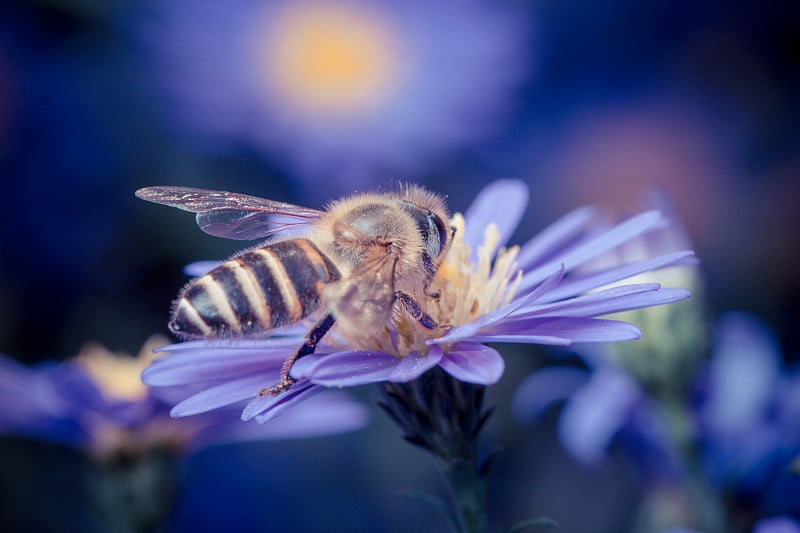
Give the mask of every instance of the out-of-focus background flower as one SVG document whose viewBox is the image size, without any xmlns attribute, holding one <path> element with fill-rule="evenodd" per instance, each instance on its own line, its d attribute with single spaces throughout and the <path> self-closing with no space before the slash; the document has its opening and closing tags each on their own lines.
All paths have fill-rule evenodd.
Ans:
<svg viewBox="0 0 800 533">
<path fill-rule="evenodd" d="M 787 373 L 800 355 L 800 210 L 800 6 L 789 2 L 620 2 L 450 0 L 443 2 L 238 0 L 157 2 L 25 0 L 0 6 L 0 169 L 4 200 L 0 215 L 0 350 L 25 364 L 73 356 L 91 338 L 114 351 L 137 352 L 144 337 L 164 331 L 170 302 L 185 279 L 181 267 L 194 260 L 225 258 L 243 245 L 202 234 L 187 214 L 135 200 L 133 192 L 141 186 L 172 184 L 238 191 L 318 208 L 333 197 L 406 179 L 447 194 L 451 209 L 462 210 L 485 184 L 501 177 L 526 180 L 533 200 L 514 241 L 521 241 L 571 209 L 589 202 L 631 213 L 655 187 L 670 196 L 702 263 L 704 328 L 723 311 L 737 309 L 757 315 L 774 334 Z M 255 528 L 288 526 L 287 515 L 300 526 L 435 531 L 444 526 L 433 510 L 397 491 L 414 487 L 442 493 L 432 463 L 402 443 L 393 427 L 377 417 L 374 426 L 360 433 L 302 441 L 217 447 L 188 461 L 189 481 L 170 520 L 186 529 L 223 527 L 231 515 Z M 498 407 L 486 437 L 504 443 L 490 476 L 492 525 L 499 529 L 529 516 L 550 516 L 568 531 L 623 531 L 633 526 L 641 481 L 624 459 L 587 470 L 558 445 L 555 415 L 536 427 L 519 428 L 510 417 L 510 394 L 530 372 L 551 363 L 550 354 L 504 347 L 507 374 L 488 394 Z M 3 475 L 45 485 L 50 474 L 76 467 L 65 450 L 13 441 L 3 446 L 22 459 Z"/>
</svg>

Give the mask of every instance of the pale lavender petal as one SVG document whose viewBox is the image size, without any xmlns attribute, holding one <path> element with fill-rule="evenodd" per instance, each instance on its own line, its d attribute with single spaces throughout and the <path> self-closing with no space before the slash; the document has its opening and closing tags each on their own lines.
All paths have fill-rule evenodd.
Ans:
<svg viewBox="0 0 800 533">
<path fill-rule="evenodd" d="M 498 180 L 488 185 L 479 193 L 466 212 L 464 216 L 466 223 L 464 241 L 472 247 L 472 262 L 477 263 L 477 248 L 483 241 L 484 231 L 489 224 L 496 223 L 500 233 L 500 240 L 498 248 L 506 243 L 516 228 L 528 204 L 529 191 L 527 186 L 524 182 L 516 180 Z"/>
<path fill-rule="evenodd" d="M 290 407 L 293 407 L 317 394 L 326 390 L 325 388 L 311 383 L 305 380 L 299 380 L 286 392 L 275 396 L 267 395 L 263 396 L 258 396 L 249 402 L 242 413 L 241 418 L 245 421 L 255 418 L 256 422 L 260 423 L 264 423 L 274 418 Z"/>
<path fill-rule="evenodd" d="M 370 411 L 363 405 L 355 401 L 347 395 L 333 391 L 325 391 L 321 394 L 311 393 L 306 394 L 302 404 L 294 407 L 290 416 L 280 418 L 267 425 L 269 438 L 280 439 L 300 436 L 307 437 L 355 430 L 366 425 L 370 417 Z M 262 423 L 268 420 L 263 416 L 256 416 L 256 421 Z M 252 424 L 245 424 L 246 427 L 252 427 Z"/>
<path fill-rule="evenodd" d="M 417 378 L 425 372 L 440 363 L 443 356 L 441 348 L 437 346 L 431 346 L 427 355 L 422 356 L 416 353 L 412 353 L 402 358 L 397 366 L 391 374 L 387 381 L 396 382 L 408 382 Z"/>
<path fill-rule="evenodd" d="M 614 435 L 627 423 L 632 410 L 641 399 L 641 392 L 632 380 L 624 373 L 608 369 L 602 369 L 594 373 L 587 385 L 579 389 L 565 406 L 561 413 L 558 428 L 560 439 L 565 448 L 577 459 L 587 464 L 595 464 L 604 457 L 609 444 Z"/>
<path fill-rule="evenodd" d="M 540 344 L 538 345 L 559 346 L 569 346 L 572 342 L 570 339 L 558 336 L 545 334 L 506 334 L 502 335 L 486 334 L 481 334 L 470 337 L 470 340 L 476 342 L 492 343 L 494 342 Z"/>
<path fill-rule="evenodd" d="M 577 244 L 543 264 L 525 273 L 521 282 L 520 290 L 536 285 L 552 273 L 559 265 L 563 264 L 566 271 L 570 271 L 581 264 L 602 254 L 656 227 L 663 219 L 661 213 L 654 211 L 647 211 L 631 218 L 606 231 L 601 232 Z"/>
<path fill-rule="evenodd" d="M 355 350 L 336 353 L 322 356 L 310 355 L 302 358 L 296 362 L 292 369 L 292 376 L 296 378 L 307 378 L 316 384 L 328 386 L 353 386 L 389 380 L 397 370 L 401 362 L 400 358 L 386 353 L 361 350 Z"/>
<path fill-rule="evenodd" d="M 193 277 L 201 277 L 220 265 L 223 262 L 214 260 L 202 260 L 198 261 L 195 261 L 184 266 L 183 272 L 188 276 Z"/>
<path fill-rule="evenodd" d="M 234 377 L 251 373 L 255 370 L 264 373 L 277 372 L 288 356 L 297 349 L 298 344 L 294 341 L 285 343 L 274 339 L 268 342 L 262 340 L 256 343 L 250 342 L 245 345 L 190 346 L 182 350 L 171 349 L 170 356 L 156 359 L 142 374 L 142 381 L 149 386 L 169 386 Z"/>
<path fill-rule="evenodd" d="M 502 377 L 505 367 L 504 359 L 497 351 L 490 347 L 478 343 L 462 342 L 452 347 L 444 356 L 439 364 L 445 371 L 460 381 L 485 385 L 490 385 L 495 383 Z"/>
<path fill-rule="evenodd" d="M 521 247 L 517 260 L 519 267 L 524 270 L 535 264 L 539 263 L 556 250 L 568 243 L 586 229 L 588 225 L 597 214 L 597 210 L 588 206 L 574 210 L 543 230 Z"/>
<path fill-rule="evenodd" d="M 448 343 L 470 338 L 483 329 L 504 319 L 519 309 L 531 304 L 558 284 L 562 279 L 564 272 L 563 268 L 555 272 L 531 292 L 520 294 L 508 304 L 493 311 L 485 314 L 466 324 L 449 329 L 446 334 L 438 338 L 427 341 L 428 344 L 437 344 Z"/>
<path fill-rule="evenodd" d="M 696 264 L 696 259 L 692 251 L 681 251 L 654 258 L 618 266 L 589 274 L 576 275 L 564 280 L 558 287 L 550 291 L 539 300 L 541 303 L 556 301 L 574 296 L 605 285 L 612 283 L 646 272 L 670 266 Z"/>
<path fill-rule="evenodd" d="M 237 413 L 233 416 L 220 413 L 220 422 L 212 424 L 202 429 L 192 440 L 192 449 L 198 449 L 210 446 L 249 441 L 266 441 L 326 435 L 356 430 L 366 425 L 370 417 L 369 409 L 352 399 L 349 395 L 335 391 L 329 391 L 311 397 L 293 408 L 291 416 L 281 417 L 266 424 L 242 423 Z"/>
<path fill-rule="evenodd" d="M 621 297 L 637 294 L 657 291 L 661 286 L 657 283 L 649 283 L 645 284 L 633 284 L 617 286 L 583 295 L 563 301 L 541 303 L 538 301 L 534 304 L 526 306 L 513 314 L 514 317 L 532 316 L 544 312 L 551 312 L 556 313 L 563 309 L 571 309 L 573 306 L 590 305 L 606 301 L 606 300 Z"/>
<path fill-rule="evenodd" d="M 202 413 L 244 401 L 254 397 L 262 389 L 273 385 L 277 381 L 262 375 L 250 376 L 230 381 L 204 390 L 182 401 L 173 408 L 170 414 L 174 417 L 183 417 Z"/>
<path fill-rule="evenodd" d="M 753 533 L 800 533 L 800 523 L 794 519 L 788 516 L 777 516 L 774 517 L 763 519 L 756 523 L 753 529 Z"/>
<path fill-rule="evenodd" d="M 685 299 L 691 295 L 690 291 L 683 289 L 662 288 L 657 284 L 640 284 L 638 285 L 625 285 L 556 303 L 538 306 L 518 312 L 514 317 L 545 316 L 596 316 L 671 303 Z"/>
<path fill-rule="evenodd" d="M 560 366 L 552 366 L 535 372 L 526 378 L 515 392 L 512 402 L 512 411 L 517 419 L 525 422 L 538 420 L 554 403 L 568 399 L 577 390 L 589 380 L 589 374 L 584 369 Z"/>
<path fill-rule="evenodd" d="M 717 432 L 730 436 L 747 431 L 754 427 L 765 413 L 774 394 L 780 370 L 780 352 L 775 338 L 765 325 L 753 317 L 743 313 L 729 313 L 718 321 L 716 346 L 711 360 L 709 390 L 709 402 L 704 409 L 710 427 Z"/>
<path fill-rule="evenodd" d="M 635 326 L 627 322 L 612 320 L 583 317 L 529 317 L 518 319 L 510 319 L 485 330 L 471 340 L 482 342 L 527 342 L 528 337 L 546 336 L 558 339 L 562 339 L 568 343 L 581 342 L 617 342 L 637 339 L 641 337 L 641 331 Z"/>
<path fill-rule="evenodd" d="M 302 335 L 283 336 L 272 335 L 265 338 L 242 338 L 223 340 L 201 340 L 187 341 L 164 346 L 155 350 L 154 353 L 206 353 L 209 349 L 213 349 L 213 353 L 235 354 L 240 351 L 276 348 L 302 344 L 303 339 Z M 271 330 L 277 332 L 282 330 Z"/>
</svg>

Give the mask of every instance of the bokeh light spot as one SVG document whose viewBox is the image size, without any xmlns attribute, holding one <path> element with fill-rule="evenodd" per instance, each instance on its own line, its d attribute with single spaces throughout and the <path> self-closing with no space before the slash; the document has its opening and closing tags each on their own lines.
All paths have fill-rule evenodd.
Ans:
<svg viewBox="0 0 800 533">
<path fill-rule="evenodd" d="M 397 43 L 397 33 L 381 15 L 363 6 L 338 3 L 304 2 L 289 3 L 276 15 L 273 9 L 268 23 L 275 29 L 263 34 L 270 36 L 261 42 L 259 57 L 262 79 L 284 100 L 297 111 L 330 115 L 348 115 L 368 111 L 385 102 L 400 79 L 403 61 Z"/>
</svg>

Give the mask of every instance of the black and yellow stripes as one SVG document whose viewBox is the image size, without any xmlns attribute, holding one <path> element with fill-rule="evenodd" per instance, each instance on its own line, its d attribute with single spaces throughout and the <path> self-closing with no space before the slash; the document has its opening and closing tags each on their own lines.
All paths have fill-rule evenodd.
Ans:
<svg viewBox="0 0 800 533">
<path fill-rule="evenodd" d="M 319 308 L 323 289 L 326 284 L 341 278 L 338 269 L 308 239 L 296 239 L 279 242 L 246 252 L 230 261 L 224 263 L 207 274 L 190 282 L 184 289 L 175 305 L 170 326 L 173 332 L 186 337 L 229 337 L 262 331 L 296 322 Z"/>
</svg>

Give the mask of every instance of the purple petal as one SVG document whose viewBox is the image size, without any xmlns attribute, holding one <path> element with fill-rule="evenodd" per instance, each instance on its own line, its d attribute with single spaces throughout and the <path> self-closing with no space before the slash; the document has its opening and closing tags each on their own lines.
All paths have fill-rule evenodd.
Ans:
<svg viewBox="0 0 800 533">
<path fill-rule="evenodd" d="M 274 396 L 267 395 L 263 396 L 258 396 L 248 403 L 241 415 L 242 420 L 246 421 L 254 418 L 257 422 L 262 423 L 266 422 L 276 417 L 286 409 L 294 406 L 325 390 L 324 387 L 318 386 L 305 380 L 298 380 L 289 390 L 281 394 Z"/>
<path fill-rule="evenodd" d="M 540 338 L 550 338 L 562 341 L 551 344 L 569 344 L 575 342 L 615 342 L 639 339 L 642 333 L 637 327 L 626 322 L 611 320 L 582 317 L 527 317 L 518 319 L 509 319 L 475 336 L 470 340 L 481 342 L 530 342 L 543 343 Z"/>
<path fill-rule="evenodd" d="M 519 295 L 508 304 L 500 308 L 479 317 L 469 323 L 451 328 L 446 334 L 441 337 L 426 342 L 429 344 L 438 344 L 447 343 L 470 338 L 486 327 L 496 323 L 507 317 L 513 313 L 518 309 L 531 304 L 558 284 L 562 278 L 564 273 L 563 268 L 554 273 L 543 282 L 534 290 L 526 294 Z"/>
<path fill-rule="evenodd" d="M 202 391 L 177 404 L 171 411 L 172 417 L 183 417 L 202 413 L 244 401 L 256 396 L 261 389 L 272 386 L 276 381 L 262 375 L 253 375 L 227 382 Z"/>
<path fill-rule="evenodd" d="M 272 335 L 264 338 L 240 338 L 224 340 L 198 340 L 175 343 L 154 350 L 155 353 L 197 353 L 202 354 L 213 348 L 213 354 L 221 353 L 235 355 L 241 351 L 263 350 L 282 347 L 299 346 L 303 340 L 302 335 Z M 272 332 L 284 331 L 276 329 Z"/>
<path fill-rule="evenodd" d="M 576 392 L 565 406 L 560 416 L 558 430 L 562 444 L 575 458 L 587 464 L 595 464 L 604 457 L 607 448 L 612 438 L 628 421 L 631 411 L 641 399 L 641 393 L 633 381 L 624 373 L 608 369 L 603 369 L 596 372 L 587 384 Z"/>
<path fill-rule="evenodd" d="M 402 358 L 397 366 L 388 379 L 388 381 L 397 382 L 408 382 L 415 379 L 441 362 L 443 355 L 440 346 L 431 346 L 427 355 L 423 356 L 413 353 Z"/>
<path fill-rule="evenodd" d="M 565 280 L 557 287 L 542 297 L 539 302 L 551 302 L 571 297 L 608 284 L 612 283 L 646 272 L 670 266 L 681 265 L 689 263 L 695 263 L 694 253 L 690 251 L 681 251 L 654 258 L 635 262 L 584 275 L 573 276 Z"/>
<path fill-rule="evenodd" d="M 590 317 L 666 304 L 682 300 L 691 296 L 690 290 L 682 289 L 665 289 L 656 284 L 621 285 L 620 286 L 564 301 L 556 303 L 534 306 L 516 313 L 513 317 L 550 316 L 557 316 L 561 317 L 574 316 Z"/>
<path fill-rule="evenodd" d="M 704 410 L 710 427 L 718 432 L 732 436 L 757 426 L 761 418 L 765 416 L 776 387 L 780 370 L 780 353 L 775 338 L 764 324 L 752 317 L 743 313 L 729 313 L 718 321 L 717 340 L 710 366 L 709 401 Z"/>
<path fill-rule="evenodd" d="M 559 265 L 563 264 L 566 271 L 570 271 L 576 267 L 656 227 L 663 219 L 661 213 L 654 211 L 648 211 L 633 217 L 608 230 L 599 233 L 581 242 L 562 253 L 556 254 L 555 258 L 525 273 L 520 285 L 520 290 L 536 285 L 552 273 Z"/>
<path fill-rule="evenodd" d="M 335 353 L 323 356 L 311 355 L 302 358 L 295 363 L 292 369 L 292 376 L 296 378 L 307 378 L 316 384 L 328 386 L 353 386 L 390 380 L 401 364 L 402 359 L 386 353 L 361 350 L 355 350 Z"/>
<path fill-rule="evenodd" d="M 293 408 L 290 416 L 284 416 L 265 424 L 242 423 L 239 416 L 222 418 L 220 413 L 220 421 L 206 426 L 191 440 L 192 449 L 198 449 L 210 446 L 237 442 L 281 440 L 293 438 L 312 437 L 356 430 L 366 425 L 370 417 L 369 410 L 363 405 L 351 399 L 349 395 L 333 391 L 327 391 L 320 395 L 312 397 Z"/>
<path fill-rule="evenodd" d="M 277 372 L 286 359 L 299 345 L 298 339 L 270 339 L 257 341 L 239 341 L 226 343 L 201 341 L 194 343 L 183 343 L 167 347 L 159 351 L 169 352 L 168 356 L 156 359 L 142 374 L 143 381 L 150 386 L 168 386 L 200 382 L 247 375 L 257 372 L 261 374 Z"/>
<path fill-rule="evenodd" d="M 502 342 L 509 343 L 517 343 L 536 344 L 552 346 L 566 346 L 570 345 L 572 341 L 566 338 L 554 335 L 540 334 L 514 334 L 502 335 L 483 334 L 470 337 L 470 341 L 482 343 Z"/>
<path fill-rule="evenodd" d="M 505 367 L 504 359 L 497 351 L 490 347 L 478 343 L 462 342 L 452 347 L 444 356 L 438 365 L 460 381 L 485 385 L 490 385 L 495 383 L 502 377 Z"/>
<path fill-rule="evenodd" d="M 354 401 L 347 395 L 333 391 L 323 391 L 321 395 L 307 394 L 302 404 L 294 407 L 290 416 L 282 417 L 265 426 L 268 431 L 269 438 L 278 439 L 301 436 L 306 437 L 349 431 L 362 427 L 368 423 L 370 416 L 369 410 L 363 405 Z M 258 416 L 255 420 L 261 423 L 268 421 L 262 416 Z M 253 424 L 244 424 L 243 426 L 252 428 Z"/>
<path fill-rule="evenodd" d="M 552 366 L 535 372 L 526 378 L 515 392 L 512 402 L 512 411 L 518 420 L 525 421 L 535 421 L 541 417 L 551 405 L 557 402 L 565 400 L 589 380 L 589 375 L 585 370 L 577 368 L 558 366 Z"/>
<path fill-rule="evenodd" d="M 489 224 L 496 223 L 500 233 L 500 240 L 498 247 L 503 246 L 508 240 L 516 228 L 528 204 L 529 191 L 527 186 L 524 182 L 516 180 L 498 180 L 488 185 L 480 192 L 467 210 L 464 216 L 466 223 L 464 241 L 472 247 L 472 263 L 477 262 L 477 248 L 483 241 L 484 231 Z"/>
<path fill-rule="evenodd" d="M 517 260 L 519 267 L 524 270 L 533 265 L 542 261 L 547 256 L 573 239 L 586 229 L 587 225 L 597 214 L 597 210 L 588 206 L 574 210 L 546 228 L 521 247 Z"/>
<path fill-rule="evenodd" d="M 223 262 L 214 260 L 202 260 L 198 261 L 195 261 L 184 266 L 183 271 L 187 276 L 194 277 L 201 277 L 220 265 Z"/>
</svg>

